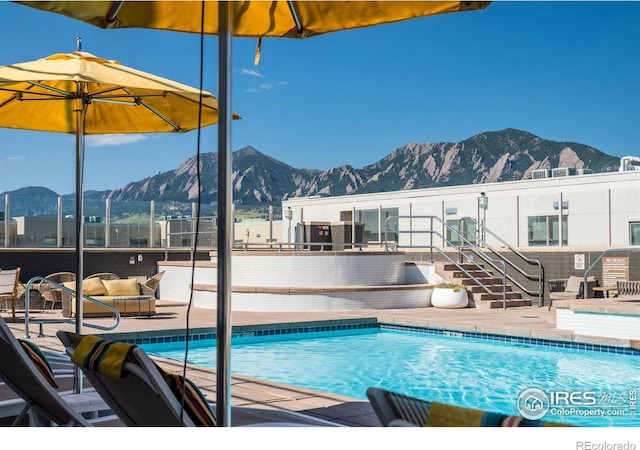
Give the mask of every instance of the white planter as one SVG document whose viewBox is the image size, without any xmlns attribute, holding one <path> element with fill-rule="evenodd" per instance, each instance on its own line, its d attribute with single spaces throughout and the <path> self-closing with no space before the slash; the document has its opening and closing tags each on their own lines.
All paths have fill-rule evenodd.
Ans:
<svg viewBox="0 0 640 450">
<path fill-rule="evenodd" d="M 431 298 L 431 303 L 433 307 L 442 308 L 448 308 L 452 309 L 457 308 L 464 308 L 468 306 L 469 301 L 467 292 L 465 289 L 461 289 L 456 292 L 451 288 L 434 288 Z"/>
</svg>

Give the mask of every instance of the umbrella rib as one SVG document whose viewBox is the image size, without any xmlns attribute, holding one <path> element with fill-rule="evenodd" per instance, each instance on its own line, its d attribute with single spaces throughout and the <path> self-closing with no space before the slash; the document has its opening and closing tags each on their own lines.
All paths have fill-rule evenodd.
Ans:
<svg viewBox="0 0 640 450">
<path fill-rule="evenodd" d="M 90 95 L 93 96 L 101 95 L 107 93 L 119 90 L 124 90 L 123 86 L 114 86 L 114 87 L 97 91 L 91 93 Z"/>
<path fill-rule="evenodd" d="M 87 94 L 89 99 L 93 101 L 99 101 L 108 102 L 113 99 L 126 98 L 132 99 L 133 103 L 138 104 L 140 98 L 151 97 L 166 97 L 166 91 L 162 91 L 161 93 L 141 94 L 134 94 L 123 86 L 116 86 L 111 88 L 105 89 Z M 116 91 L 124 91 L 124 94 L 104 95 Z M 118 100 L 111 102 L 113 103 L 130 104 L 132 102 L 117 101 Z"/>
<path fill-rule="evenodd" d="M 179 131 L 180 127 L 178 126 L 163 115 L 144 101 L 140 100 L 139 104 L 140 104 L 147 108 L 147 109 L 169 125 L 173 128 L 174 128 L 174 131 Z"/>
<path fill-rule="evenodd" d="M 17 95 L 13 95 L 0 104 L 0 108 L 2 108 L 8 104 L 12 102 L 17 100 Z"/>
<path fill-rule="evenodd" d="M 145 107 L 151 112 L 173 128 L 175 132 L 176 131 L 180 131 L 180 127 L 178 126 L 150 105 L 140 98 L 142 96 L 137 96 L 130 92 L 130 90 L 125 87 L 122 89 L 132 97 L 136 98 L 136 103 Z"/>
<path fill-rule="evenodd" d="M 11 92 L 16 94 L 15 98 L 19 100 L 28 100 L 21 95 L 28 94 L 36 96 L 40 96 L 44 99 L 63 99 L 68 98 L 69 94 L 68 92 L 52 89 L 52 91 L 61 94 L 57 96 L 50 93 L 37 92 L 31 91 L 27 89 L 16 89 L 6 88 L 0 87 L 0 91 Z"/>
<path fill-rule="evenodd" d="M 113 2 L 113 3 L 106 16 L 105 17 L 105 21 L 110 24 L 115 22 L 117 18 L 119 11 L 123 5 L 125 1 L 116 1 L 118 2 Z"/>
<path fill-rule="evenodd" d="M 50 86 L 36 82 L 30 81 L 29 83 L 33 86 L 35 86 L 48 90 L 55 92 L 62 95 L 67 96 L 69 95 L 69 92 Z"/>
<path fill-rule="evenodd" d="M 293 20 L 295 23 L 296 28 L 298 32 L 298 33 L 302 33 L 303 30 L 302 25 L 299 19 L 299 15 L 296 10 L 295 5 L 293 1 L 287 1 L 288 6 Z"/>
<path fill-rule="evenodd" d="M 121 95 L 111 95 L 107 97 L 95 97 L 91 95 L 88 97 L 90 101 L 94 102 L 111 103 L 125 105 L 132 105 L 136 106 L 139 105 L 142 98 L 159 97 L 166 97 L 166 94 L 153 94 L 133 95 L 123 94 Z M 129 99 L 129 101 L 125 100 L 117 100 L 120 99 Z"/>
</svg>

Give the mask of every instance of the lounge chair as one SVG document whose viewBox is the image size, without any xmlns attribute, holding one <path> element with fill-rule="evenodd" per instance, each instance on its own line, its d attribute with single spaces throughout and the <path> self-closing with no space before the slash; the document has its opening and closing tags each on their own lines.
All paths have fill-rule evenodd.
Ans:
<svg viewBox="0 0 640 450">
<path fill-rule="evenodd" d="M 96 273 L 88 276 L 83 279 L 86 280 L 94 278 L 99 278 L 102 280 L 116 280 L 121 278 L 116 274 L 109 272 L 103 272 L 99 273 Z"/>
<path fill-rule="evenodd" d="M 146 295 L 155 296 L 158 287 L 161 280 L 164 275 L 165 271 L 161 271 L 145 281 L 140 283 L 140 295 Z"/>
<path fill-rule="evenodd" d="M 45 281 L 41 281 L 38 286 L 38 290 L 43 300 L 43 312 L 46 307 L 47 302 L 51 302 L 51 309 L 54 309 L 56 303 L 62 303 L 62 289 L 51 283 Z M 71 281 L 75 281 L 76 277 L 76 274 L 72 272 L 57 272 L 46 276 L 45 279 L 60 284 Z"/>
<path fill-rule="evenodd" d="M 80 413 L 84 412 L 94 412 L 96 416 L 98 411 L 108 410 L 107 406 L 95 392 L 87 392 L 82 394 L 60 393 L 54 388 L 56 381 L 53 371 L 44 354 L 31 341 L 17 340 L 4 320 L 0 318 L 0 379 L 13 391 L 24 400 L 25 404 L 13 422 L 12 426 L 19 426 L 23 424 L 28 416 L 29 424 L 33 426 L 49 426 L 53 424 L 63 426 L 92 426 L 92 423 Z"/>
<path fill-rule="evenodd" d="M 11 270 L 6 269 L 0 270 L 0 301 L 4 300 L 6 307 L 6 302 L 11 301 L 12 317 L 14 323 L 16 320 L 16 316 L 15 309 L 17 300 L 20 296 L 18 288 L 19 284 L 19 279 L 21 268 L 9 269 Z"/>
<path fill-rule="evenodd" d="M 182 377 L 165 373 L 151 360 L 143 349 L 134 345 L 102 340 L 94 336 L 85 336 L 58 330 L 57 335 L 76 364 L 80 366 L 87 379 L 125 425 L 150 427 L 203 426 L 215 426 L 215 418 L 209 405 L 196 386 L 187 381 L 185 385 L 185 396 L 184 409 L 176 394 L 182 389 Z M 91 355 L 101 360 L 112 361 L 110 365 L 92 364 Z M 174 394 L 170 385 L 177 390 Z M 116 371 L 111 370 L 117 365 Z"/>
<path fill-rule="evenodd" d="M 375 412 L 383 427 L 422 427 L 426 426 L 447 427 L 529 427 L 552 426 L 567 426 L 562 424 L 538 420 L 531 420 L 520 417 L 455 406 L 436 402 L 430 402 L 379 388 L 369 388 L 366 393 Z"/>
<path fill-rule="evenodd" d="M 150 427 L 161 426 L 215 426 L 216 422 L 212 407 L 196 385 L 179 375 L 167 373 L 152 361 L 143 349 L 134 345 L 104 340 L 96 336 L 85 336 L 58 330 L 57 335 L 76 364 L 80 366 L 88 380 L 125 425 Z M 335 424 L 296 412 L 284 411 L 247 407 L 232 407 L 232 414 L 241 426 L 280 426 L 284 427 L 315 426 L 339 426 Z M 184 408 L 182 404 L 183 392 L 184 385 Z"/>
<path fill-rule="evenodd" d="M 550 301 L 549 308 L 550 310 L 554 300 L 572 300 L 585 298 L 584 295 L 584 277 L 575 276 L 571 276 L 566 279 L 552 279 L 548 280 L 549 288 L 549 295 Z M 587 278 L 587 294 L 586 298 L 594 298 L 598 295 L 602 296 L 602 293 L 596 293 L 593 288 L 598 287 L 599 283 L 595 277 L 591 276 Z"/>
</svg>

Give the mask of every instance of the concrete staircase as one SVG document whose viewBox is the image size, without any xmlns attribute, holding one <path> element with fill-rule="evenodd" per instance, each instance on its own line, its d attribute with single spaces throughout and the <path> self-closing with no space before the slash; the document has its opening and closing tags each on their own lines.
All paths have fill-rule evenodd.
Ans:
<svg viewBox="0 0 640 450">
<path fill-rule="evenodd" d="M 490 270 L 485 271 L 477 263 L 472 262 L 458 264 L 468 273 L 466 274 L 454 264 L 448 263 L 437 263 L 435 270 L 438 275 L 452 283 L 457 284 L 464 285 L 471 294 L 471 298 L 478 308 L 503 308 L 503 291 L 502 278 L 499 276 L 494 276 Z M 530 299 L 524 299 L 521 292 L 512 291 L 512 285 L 506 284 L 506 307 L 531 306 L 532 303 Z M 492 292 L 490 293 L 483 289 L 482 284 Z M 476 280 L 470 278 L 467 274 L 472 275 Z"/>
</svg>

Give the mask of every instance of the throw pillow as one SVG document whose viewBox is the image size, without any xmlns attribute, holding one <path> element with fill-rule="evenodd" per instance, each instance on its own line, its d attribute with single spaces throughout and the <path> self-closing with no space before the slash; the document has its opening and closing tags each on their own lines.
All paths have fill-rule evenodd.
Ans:
<svg viewBox="0 0 640 450">
<path fill-rule="evenodd" d="M 97 277 L 93 277 L 95 278 L 90 278 L 83 280 L 83 293 L 90 296 L 94 296 L 105 295 L 106 289 L 101 279 Z"/>
<path fill-rule="evenodd" d="M 128 279 L 108 280 L 103 280 L 103 283 L 106 289 L 106 296 L 135 296 L 139 295 L 139 289 L 138 282 L 136 278 L 132 278 Z"/>
<path fill-rule="evenodd" d="M 567 281 L 565 289 L 565 292 L 577 292 L 580 290 L 580 286 L 583 279 L 582 277 L 574 276 L 570 276 Z"/>
<path fill-rule="evenodd" d="M 106 289 L 102 281 L 99 277 L 92 278 L 84 279 L 82 283 L 83 293 L 90 296 L 98 296 L 106 294 Z M 76 282 L 74 281 L 63 282 L 64 286 L 74 290 L 76 290 Z"/>
</svg>

